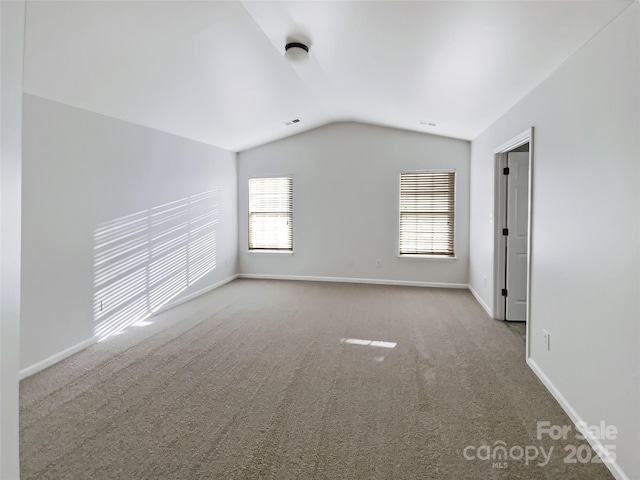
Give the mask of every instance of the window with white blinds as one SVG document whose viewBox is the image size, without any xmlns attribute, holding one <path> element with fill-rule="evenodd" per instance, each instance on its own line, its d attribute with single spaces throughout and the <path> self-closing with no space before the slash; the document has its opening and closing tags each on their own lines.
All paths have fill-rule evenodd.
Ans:
<svg viewBox="0 0 640 480">
<path fill-rule="evenodd" d="M 249 250 L 275 250 L 292 251 L 293 232 L 292 228 L 293 220 L 293 177 L 273 177 L 271 178 L 249 178 Z"/>
<path fill-rule="evenodd" d="M 430 171 L 400 172 L 400 220 L 399 251 L 400 255 L 430 255 L 448 257 L 454 257 L 455 191 L 455 170 L 434 170 Z"/>
</svg>

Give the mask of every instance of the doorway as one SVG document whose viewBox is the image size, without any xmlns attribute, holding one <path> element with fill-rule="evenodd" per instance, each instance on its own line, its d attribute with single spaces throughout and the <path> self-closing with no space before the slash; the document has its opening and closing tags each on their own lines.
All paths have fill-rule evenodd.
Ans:
<svg viewBox="0 0 640 480">
<path fill-rule="evenodd" d="M 495 200 L 494 225 L 495 229 L 494 274 L 494 317 L 499 320 L 510 322 L 509 326 L 513 329 L 522 331 L 525 336 L 526 352 L 529 357 L 530 266 L 531 262 L 531 209 L 532 185 L 533 127 L 495 149 Z"/>
<path fill-rule="evenodd" d="M 527 274 L 528 209 L 528 181 L 529 143 L 507 153 L 507 165 L 503 172 L 506 191 L 505 206 L 505 214 L 500 220 L 503 226 L 503 236 L 505 236 L 505 269 L 503 277 L 504 292 L 501 292 L 505 302 L 505 320 L 515 322 L 526 322 L 526 315 L 527 293 L 526 288 Z"/>
</svg>

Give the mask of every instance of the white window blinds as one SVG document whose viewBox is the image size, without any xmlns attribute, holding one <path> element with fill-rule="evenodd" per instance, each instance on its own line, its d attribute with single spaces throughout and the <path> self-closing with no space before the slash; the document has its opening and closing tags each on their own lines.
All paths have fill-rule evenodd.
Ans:
<svg viewBox="0 0 640 480">
<path fill-rule="evenodd" d="M 292 250 L 293 232 L 292 228 L 293 220 L 293 177 L 275 177 L 271 178 L 249 178 L 249 250 Z"/>
<path fill-rule="evenodd" d="M 399 251 L 400 255 L 421 255 L 454 256 L 455 192 L 455 171 L 451 170 L 401 172 L 400 181 L 400 230 Z"/>
</svg>

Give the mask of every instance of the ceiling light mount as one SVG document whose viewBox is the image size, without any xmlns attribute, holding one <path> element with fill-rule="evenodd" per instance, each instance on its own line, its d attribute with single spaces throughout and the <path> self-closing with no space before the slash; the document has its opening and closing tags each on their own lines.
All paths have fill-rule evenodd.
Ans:
<svg viewBox="0 0 640 480">
<path fill-rule="evenodd" d="M 284 56 L 289 62 L 295 65 L 299 65 L 303 64 L 307 62 L 309 58 L 309 48 L 306 44 L 298 42 L 290 42 L 285 45 L 285 52 Z"/>
</svg>

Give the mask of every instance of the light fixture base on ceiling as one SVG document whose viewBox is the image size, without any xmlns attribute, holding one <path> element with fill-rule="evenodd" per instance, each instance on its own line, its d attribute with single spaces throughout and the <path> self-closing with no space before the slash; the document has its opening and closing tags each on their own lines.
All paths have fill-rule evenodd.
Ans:
<svg viewBox="0 0 640 480">
<path fill-rule="evenodd" d="M 285 52 L 284 56 L 289 62 L 295 65 L 299 65 L 303 64 L 307 62 L 309 58 L 309 47 L 303 43 L 297 42 L 291 42 L 286 44 L 285 48 Z"/>
</svg>

